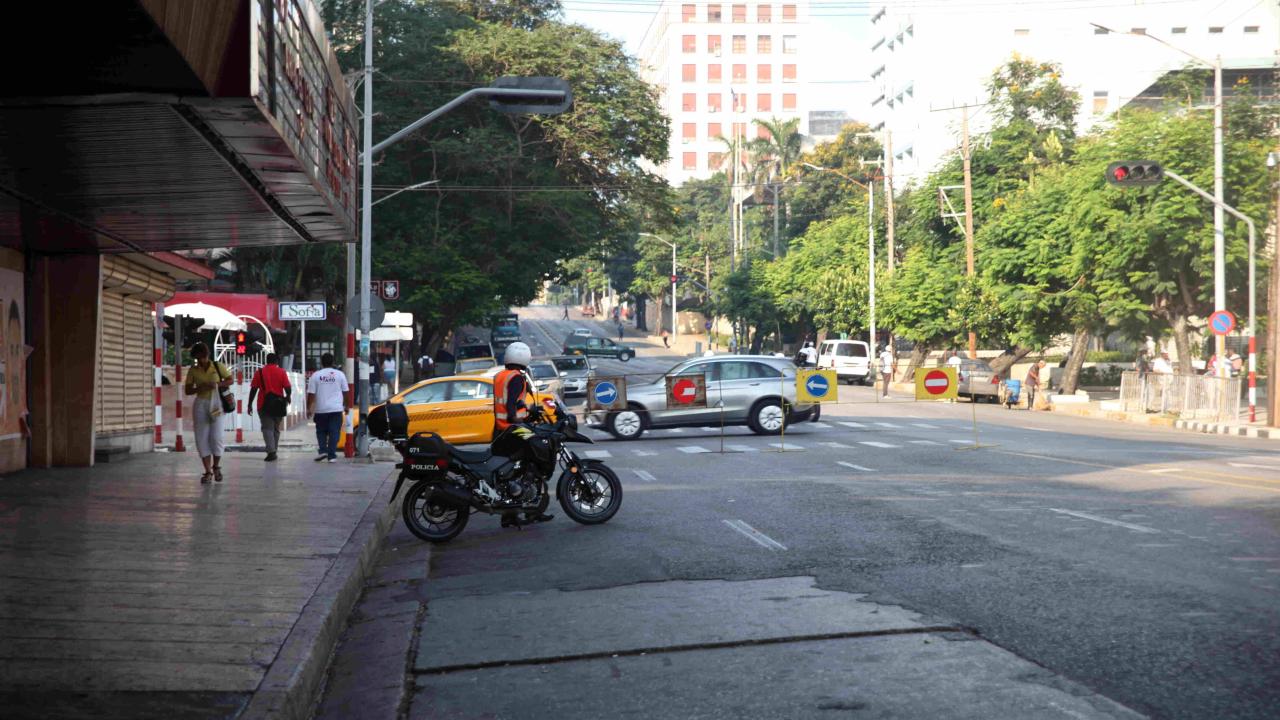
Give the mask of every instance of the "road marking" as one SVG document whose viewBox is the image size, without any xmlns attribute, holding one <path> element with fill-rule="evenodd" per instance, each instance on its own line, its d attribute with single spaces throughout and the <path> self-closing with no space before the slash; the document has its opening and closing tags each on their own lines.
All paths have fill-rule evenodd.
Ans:
<svg viewBox="0 0 1280 720">
<path fill-rule="evenodd" d="M 721 521 L 728 526 L 764 548 L 776 551 L 784 551 L 788 549 L 785 546 L 762 533 L 740 519 L 726 520 Z"/>
<path fill-rule="evenodd" d="M 1178 472 L 1184 471 L 1180 468 L 1173 467 L 1175 468 L 1164 468 L 1146 469 L 1143 471 L 1149 473 L 1158 474 Z"/>
<path fill-rule="evenodd" d="M 656 456 L 658 453 L 654 451 L 638 450 L 633 450 L 633 454 L 639 457 L 649 457 Z"/>
<path fill-rule="evenodd" d="M 901 429 L 902 426 L 893 423 L 883 422 L 877 422 L 873 424 L 881 427 L 897 429 Z"/>
<path fill-rule="evenodd" d="M 681 446 L 677 449 L 683 453 L 692 454 L 708 453 L 710 451 L 700 446 Z"/>
<path fill-rule="evenodd" d="M 1159 534 L 1159 530 L 1145 526 L 1115 520 L 1077 511 L 1054 508 L 1047 508 L 1053 512 L 1063 514 L 1132 530 L 1139 532 L 1151 534 Z"/>
<path fill-rule="evenodd" d="M 865 424 L 856 422 L 848 421 L 842 421 L 838 424 L 848 427 L 857 429 L 858 428 L 864 428 L 867 426 Z"/>
<path fill-rule="evenodd" d="M 656 481 L 656 478 L 649 471 L 637 469 L 632 471 L 642 480 L 650 482 Z"/>
<path fill-rule="evenodd" d="M 735 444 L 725 445 L 725 449 L 737 452 L 759 452 L 758 448 L 746 445 Z"/>
<path fill-rule="evenodd" d="M 819 444 L 827 447 L 843 449 L 852 449 L 853 446 L 838 442 L 830 441 L 819 442 Z"/>
<path fill-rule="evenodd" d="M 588 450 L 583 453 L 590 458 L 600 459 L 611 458 L 612 456 L 611 452 L 607 450 Z"/>
<path fill-rule="evenodd" d="M 1240 556 L 1238 557 L 1229 557 L 1229 560 L 1236 562 L 1270 562 L 1280 560 L 1280 558 L 1275 557 L 1255 556 Z"/>
<path fill-rule="evenodd" d="M 909 442 L 913 444 L 930 445 L 938 445 L 941 444 L 934 441 L 928 440 L 913 440 Z"/>
<path fill-rule="evenodd" d="M 721 430 L 721 428 L 715 427 L 701 427 L 700 430 L 710 432 L 716 432 Z"/>
<path fill-rule="evenodd" d="M 770 446 L 778 448 L 785 451 L 802 451 L 806 449 L 802 446 L 791 443 L 775 442 L 777 443 L 769 443 Z"/>
<path fill-rule="evenodd" d="M 876 472 L 874 469 L 851 463 L 844 461 L 837 461 L 837 464 L 848 468 L 864 472 Z"/>
<path fill-rule="evenodd" d="M 925 423 L 911 423 L 915 427 L 925 429 L 938 429 L 938 426 L 933 425 Z"/>
<path fill-rule="evenodd" d="M 824 429 L 831 429 L 831 426 L 829 424 L 822 422 L 812 422 L 812 426 Z"/>
<path fill-rule="evenodd" d="M 901 446 L 897 445 L 875 441 L 860 441 L 860 444 L 869 446 L 873 447 L 890 449 L 891 448 L 898 448 Z"/>
<path fill-rule="evenodd" d="M 676 434 L 684 433 L 685 428 L 670 428 L 665 431 Z"/>
<path fill-rule="evenodd" d="M 966 444 L 971 445 L 975 443 L 975 441 L 971 440 L 954 439 L 950 439 L 949 442 L 953 443 L 962 444 Z"/>
<path fill-rule="evenodd" d="M 1263 465 L 1247 463 L 1228 462 L 1229 466 L 1241 468 L 1249 468 L 1274 470 L 1280 470 L 1280 466 L 1268 465 Z"/>
</svg>

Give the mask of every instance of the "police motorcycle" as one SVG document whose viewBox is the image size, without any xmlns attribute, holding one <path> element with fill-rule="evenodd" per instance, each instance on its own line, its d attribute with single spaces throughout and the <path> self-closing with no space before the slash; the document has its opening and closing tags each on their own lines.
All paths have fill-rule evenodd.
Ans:
<svg viewBox="0 0 1280 720">
<path fill-rule="evenodd" d="M 511 426 L 498 435 L 486 450 L 474 451 L 455 447 L 435 433 L 416 433 L 409 438 L 407 409 L 400 403 L 388 403 L 369 413 L 368 426 L 372 435 L 391 442 L 402 457 L 392 503 L 404 484 L 409 484 L 402 503 L 402 515 L 407 528 L 420 539 L 439 544 L 454 539 L 465 527 L 473 511 L 504 516 L 504 524 L 521 525 L 544 513 L 549 505 L 551 477 L 560 469 L 554 493 L 566 515 L 582 525 L 604 524 L 616 514 L 622 501 L 622 486 L 616 474 L 601 461 L 581 458 L 564 446 L 569 442 L 593 443 L 591 439 L 578 432 L 577 420 L 558 399 L 553 401 L 557 419 L 553 422 L 539 410 L 533 414 L 528 425 Z"/>
</svg>

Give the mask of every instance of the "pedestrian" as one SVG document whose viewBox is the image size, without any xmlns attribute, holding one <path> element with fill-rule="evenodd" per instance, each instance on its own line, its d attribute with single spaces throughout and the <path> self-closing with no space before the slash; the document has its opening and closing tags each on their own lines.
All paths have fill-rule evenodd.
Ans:
<svg viewBox="0 0 1280 720">
<path fill-rule="evenodd" d="M 621 321 L 619 319 L 617 322 L 617 335 L 619 340 L 622 340 L 624 337 L 624 327 Z"/>
<path fill-rule="evenodd" d="M 888 397 L 889 393 L 889 387 L 896 369 L 896 360 L 890 346 L 886 343 L 879 355 L 880 370 L 883 382 L 882 397 Z"/>
<path fill-rule="evenodd" d="M 804 366 L 807 367 L 812 368 L 817 366 L 818 354 L 812 341 L 806 341 L 800 352 L 804 355 Z"/>
<path fill-rule="evenodd" d="M 1173 368 L 1169 357 L 1169 353 L 1162 351 L 1159 358 L 1155 359 L 1152 366 L 1152 372 L 1156 374 L 1173 374 Z"/>
<path fill-rule="evenodd" d="M 736 335 L 731 335 L 729 341 L 729 352 L 732 354 L 737 354 L 738 346 L 738 341 Z"/>
<path fill-rule="evenodd" d="M 396 358 L 392 355 L 385 355 L 382 367 L 382 373 L 385 385 L 390 389 L 394 386 L 398 370 L 397 363 L 398 358 Z"/>
<path fill-rule="evenodd" d="M 362 371 L 367 373 L 369 388 L 369 403 L 375 404 L 381 401 L 382 392 L 380 387 L 381 383 L 380 360 L 377 358 L 371 358 L 372 362 L 370 364 L 363 366 Z"/>
<path fill-rule="evenodd" d="M 565 303 L 563 306 L 563 311 L 562 320 L 569 320 L 569 304 Z"/>
<path fill-rule="evenodd" d="M 664 328 L 660 334 L 664 344 L 664 348 L 670 348 L 669 337 L 669 331 Z"/>
<path fill-rule="evenodd" d="M 1035 397 L 1041 383 L 1040 371 L 1046 365 L 1045 361 L 1041 360 L 1032 364 L 1025 376 L 1023 385 L 1023 389 L 1027 396 L 1027 410 L 1034 410 Z"/>
<path fill-rule="evenodd" d="M 418 360 L 416 366 L 416 373 L 415 382 L 418 381 L 431 378 L 433 374 L 434 361 L 428 353 L 424 351 Z"/>
<path fill-rule="evenodd" d="M 345 375 L 333 367 L 334 357 L 332 353 L 325 352 L 321 357 L 322 368 L 311 375 L 307 384 L 308 415 L 314 417 L 318 447 L 316 462 L 337 462 L 337 445 L 343 422 L 343 416 L 348 409 L 347 400 L 348 385 Z"/>
<path fill-rule="evenodd" d="M 1148 355 L 1145 349 L 1139 352 L 1135 364 L 1135 368 L 1140 378 L 1143 377 L 1151 372 L 1151 363 Z"/>
<path fill-rule="evenodd" d="M 266 358 L 266 364 L 254 374 L 251 382 L 247 413 L 252 416 L 255 406 L 258 410 L 261 428 L 267 453 L 264 461 L 271 462 L 276 461 L 279 440 L 283 427 L 284 418 L 287 416 L 292 393 L 292 388 L 288 375 L 279 365 L 278 355 L 270 352 Z"/>
<path fill-rule="evenodd" d="M 192 345 L 190 352 L 193 362 L 187 373 L 184 385 L 184 394 L 196 396 L 192 410 L 194 422 L 196 445 L 204 470 L 200 483 L 223 482 L 220 463 L 224 448 L 223 419 L 225 415 L 219 394 L 222 389 L 231 386 L 232 376 L 228 369 L 220 363 L 211 360 L 208 346 L 202 342 L 197 342 Z"/>
<path fill-rule="evenodd" d="M 1231 372 L 1231 376 L 1238 376 L 1242 373 L 1244 364 L 1241 356 L 1236 351 L 1231 351 L 1228 360 L 1230 364 Z"/>
</svg>

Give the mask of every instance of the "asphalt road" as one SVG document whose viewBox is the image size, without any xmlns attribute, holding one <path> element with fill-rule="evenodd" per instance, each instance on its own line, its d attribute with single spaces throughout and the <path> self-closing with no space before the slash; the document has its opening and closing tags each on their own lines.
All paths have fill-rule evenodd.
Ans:
<svg viewBox="0 0 1280 720">
<path fill-rule="evenodd" d="M 319 715 L 332 718 L 382 692 L 400 717 L 1095 717 L 1272 718 L 1280 701 L 1280 446 L 1257 440 L 1208 436 L 980 405 L 877 400 L 869 388 L 840 387 L 841 404 L 826 407 L 822 422 L 789 427 L 785 438 L 755 436 L 742 428 L 650 432 L 637 442 L 616 442 L 600 432 L 584 453 L 607 461 L 623 478 L 626 496 L 620 514 L 603 527 L 579 527 L 565 518 L 519 531 L 500 529 L 495 518 L 478 515 L 455 541 L 392 567 L 422 574 L 373 587 L 361 618 L 373 639 L 345 643 L 335 662 L 335 684 Z M 380 651 L 398 676 L 380 689 L 348 681 L 373 667 Z M 399 527 L 387 546 L 392 560 L 425 550 Z M 378 604 L 379 593 L 394 592 L 394 605 Z"/>
</svg>

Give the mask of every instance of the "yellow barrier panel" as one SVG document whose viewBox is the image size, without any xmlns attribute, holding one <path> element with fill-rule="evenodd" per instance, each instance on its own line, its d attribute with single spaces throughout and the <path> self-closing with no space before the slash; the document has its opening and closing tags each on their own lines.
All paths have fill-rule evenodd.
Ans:
<svg viewBox="0 0 1280 720">
<path fill-rule="evenodd" d="M 915 394 L 916 400 L 936 400 L 957 399 L 958 381 L 956 369 L 952 367 L 944 367 L 942 368 L 919 368 L 915 370 Z"/>
<path fill-rule="evenodd" d="M 796 384 L 797 402 L 804 403 L 838 402 L 838 378 L 835 369 L 798 369 L 796 377 Z"/>
</svg>

